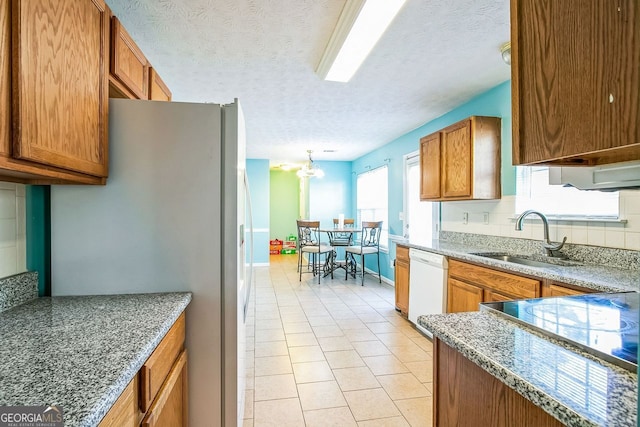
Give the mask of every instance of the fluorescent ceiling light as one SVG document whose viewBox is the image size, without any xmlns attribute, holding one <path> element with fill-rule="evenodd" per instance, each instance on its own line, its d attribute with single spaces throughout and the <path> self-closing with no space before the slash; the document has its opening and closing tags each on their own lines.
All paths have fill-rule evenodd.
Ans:
<svg viewBox="0 0 640 427">
<path fill-rule="evenodd" d="M 345 82 L 350 80 L 376 44 L 407 0 L 347 0 L 334 31 L 331 37 L 316 71 L 323 79 L 332 81 Z"/>
</svg>

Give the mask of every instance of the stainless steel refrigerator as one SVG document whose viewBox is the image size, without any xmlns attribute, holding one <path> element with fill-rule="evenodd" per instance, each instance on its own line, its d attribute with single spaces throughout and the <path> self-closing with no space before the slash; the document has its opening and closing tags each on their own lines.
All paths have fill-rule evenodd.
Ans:
<svg viewBox="0 0 640 427">
<path fill-rule="evenodd" d="M 250 252 L 251 233 L 245 231 L 245 211 L 250 212 L 245 164 L 245 132 L 243 115 L 238 102 L 228 105 L 122 100 L 113 99 L 109 106 L 109 140 L 110 172 L 106 186 L 52 186 L 51 194 L 52 292 L 53 296 L 189 291 L 194 295 L 187 311 L 187 347 L 189 351 L 189 419 L 192 426 L 240 425 L 243 419 L 245 380 L 245 319 L 251 288 L 251 266 L 247 267 L 245 249 Z"/>
</svg>

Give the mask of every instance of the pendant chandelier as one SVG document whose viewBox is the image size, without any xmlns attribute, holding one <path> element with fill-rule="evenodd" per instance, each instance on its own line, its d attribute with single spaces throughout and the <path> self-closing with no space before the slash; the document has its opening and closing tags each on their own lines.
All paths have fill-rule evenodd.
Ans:
<svg viewBox="0 0 640 427">
<path fill-rule="evenodd" d="M 309 177 L 307 178 L 316 177 L 320 178 L 324 177 L 324 173 L 320 168 L 314 167 L 312 158 L 311 157 L 312 150 L 307 150 L 309 159 L 308 163 L 304 165 L 301 169 L 297 171 L 297 176 L 301 178 Z"/>
</svg>

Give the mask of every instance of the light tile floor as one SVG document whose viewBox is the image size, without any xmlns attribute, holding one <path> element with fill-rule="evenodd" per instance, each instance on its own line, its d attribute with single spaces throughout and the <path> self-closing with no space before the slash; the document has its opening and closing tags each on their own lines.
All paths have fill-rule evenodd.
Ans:
<svg viewBox="0 0 640 427">
<path fill-rule="evenodd" d="M 432 343 L 394 310 L 394 287 L 379 283 L 374 276 L 365 275 L 365 286 L 360 286 L 360 279 L 344 280 L 343 270 L 338 270 L 335 278 L 322 278 L 320 285 L 311 274 L 303 274 L 302 283 L 298 277 L 295 255 L 271 256 L 271 266 L 256 268 L 255 286 L 247 319 L 247 385 L 244 426 L 432 426 Z"/>
</svg>

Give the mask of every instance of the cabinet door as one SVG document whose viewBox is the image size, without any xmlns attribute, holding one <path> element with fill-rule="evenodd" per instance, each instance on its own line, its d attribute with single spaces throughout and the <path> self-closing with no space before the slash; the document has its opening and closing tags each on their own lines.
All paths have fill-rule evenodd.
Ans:
<svg viewBox="0 0 640 427">
<path fill-rule="evenodd" d="M 188 421 L 187 413 L 188 407 L 187 392 L 188 388 L 187 379 L 187 353 L 185 349 L 179 357 L 173 366 L 157 397 L 142 422 L 142 427 L 173 427 L 188 426 Z"/>
<path fill-rule="evenodd" d="M 479 305 L 483 300 L 483 289 L 479 287 L 460 281 L 450 277 L 448 280 L 447 307 L 447 312 L 450 313 L 475 311 L 479 311 Z"/>
<path fill-rule="evenodd" d="M 149 99 L 159 101 L 171 101 L 171 92 L 156 72 L 154 68 L 150 68 L 149 83 Z"/>
<path fill-rule="evenodd" d="M 408 314 L 409 286 L 409 268 L 410 266 L 408 262 L 396 259 L 395 276 L 395 286 L 396 308 L 400 310 L 404 314 Z"/>
<path fill-rule="evenodd" d="M 441 170 L 441 155 L 440 151 L 441 143 L 441 134 L 439 132 L 426 136 L 420 139 L 420 171 L 421 175 L 420 188 L 420 200 L 426 200 L 439 199 L 441 195 L 441 182 L 440 178 Z"/>
<path fill-rule="evenodd" d="M 579 295 L 583 294 L 588 293 L 588 290 L 578 290 L 567 287 L 557 284 L 552 283 L 543 285 L 542 290 L 542 297 L 568 296 L 575 295 Z"/>
<path fill-rule="evenodd" d="M 15 0 L 11 3 L 12 37 L 13 124 L 13 157 L 102 177 L 107 176 L 107 88 L 108 14 L 103 0 Z"/>
<path fill-rule="evenodd" d="M 514 299 L 515 298 L 500 293 L 494 290 L 486 290 L 484 295 L 485 301 L 483 302 L 492 302 L 509 301 Z"/>
<path fill-rule="evenodd" d="M 147 59 L 117 18 L 113 16 L 112 20 L 111 39 L 111 74 L 123 84 L 136 98 L 143 99 L 148 99 L 148 91 L 149 65 Z"/>
<path fill-rule="evenodd" d="M 433 386 L 434 390 L 433 421 L 432 425 L 436 427 L 466 426 L 481 427 L 512 426 L 563 427 L 564 425 L 523 396 L 470 360 L 461 353 L 435 337 L 434 342 Z"/>
<path fill-rule="evenodd" d="M 136 375 L 132 381 L 127 386 L 115 403 L 99 424 L 99 427 L 134 427 L 139 425 L 138 396 L 138 376 Z"/>
<path fill-rule="evenodd" d="M 143 412 L 147 411 L 159 392 L 164 381 L 172 366 L 184 347 L 185 335 L 185 315 L 183 312 L 144 364 L 140 370 L 140 407 Z"/>
<path fill-rule="evenodd" d="M 472 169 L 471 124 L 471 120 L 461 122 L 447 128 L 442 131 L 442 167 L 442 198 L 448 198 L 471 197 L 472 193 L 471 173 Z"/>
<path fill-rule="evenodd" d="M 9 1 L 4 0 L 0 2 L 0 155 L 10 155 L 11 127 L 11 101 L 10 92 L 11 88 L 10 59 L 10 38 Z"/>
<path fill-rule="evenodd" d="M 559 1 L 511 0 L 513 164 L 586 162 L 606 163 L 640 158 L 640 66 L 640 3 L 636 0 L 565 0 Z"/>
</svg>

